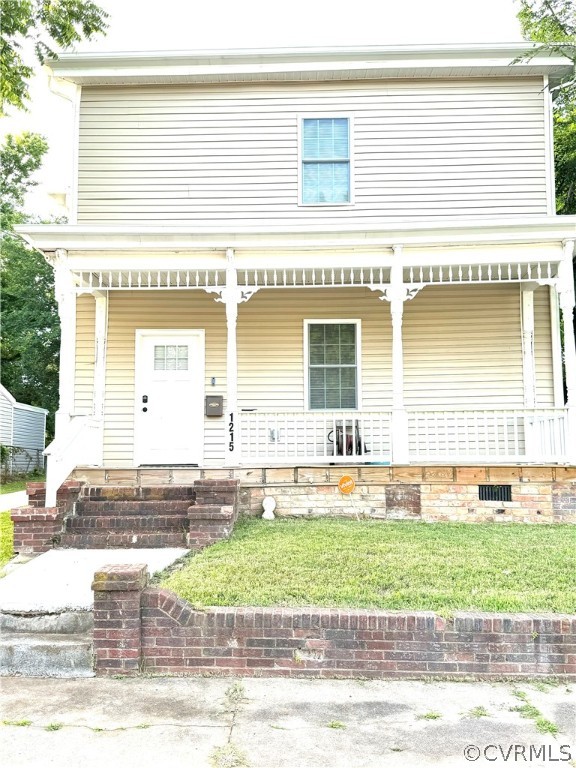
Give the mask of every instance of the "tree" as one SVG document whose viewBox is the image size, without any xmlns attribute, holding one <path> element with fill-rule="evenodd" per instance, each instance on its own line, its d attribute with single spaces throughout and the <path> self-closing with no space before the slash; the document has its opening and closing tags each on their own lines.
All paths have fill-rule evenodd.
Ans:
<svg viewBox="0 0 576 768">
<path fill-rule="evenodd" d="M 1 175 L 0 180 L 0 226 L 3 231 L 11 231 L 14 225 L 23 221 L 25 217 L 23 210 L 25 193 L 38 184 L 32 177 L 35 172 L 39 170 L 44 155 L 49 147 L 46 140 L 38 134 L 26 132 L 19 136 L 7 135 L 4 144 L 0 150 Z"/>
<path fill-rule="evenodd" d="M 106 31 L 108 14 L 90 0 L 2 0 L 2 28 L 0 38 L 0 72 L 2 103 L 1 113 L 7 104 L 23 110 L 29 97 L 28 82 L 33 73 L 34 57 L 42 64 L 49 58 L 57 58 L 54 47 L 65 48 L 85 38 L 89 40 L 95 35 Z"/>
<path fill-rule="evenodd" d="M 0 207 L 2 230 L 2 250 L 0 255 L 2 308 L 2 335 L 0 349 L 3 383 L 19 401 L 48 408 L 53 413 L 58 405 L 58 361 L 60 330 L 54 292 L 53 272 L 40 252 L 28 246 L 24 240 L 12 231 L 13 225 L 29 220 L 23 210 L 25 193 L 36 184 L 32 176 L 39 169 L 48 146 L 44 138 L 37 134 L 25 133 L 17 137 L 9 135 L 0 151 L 0 189 L 2 196 Z M 49 416 L 47 430 L 51 436 L 53 430 L 53 416 Z"/>
</svg>

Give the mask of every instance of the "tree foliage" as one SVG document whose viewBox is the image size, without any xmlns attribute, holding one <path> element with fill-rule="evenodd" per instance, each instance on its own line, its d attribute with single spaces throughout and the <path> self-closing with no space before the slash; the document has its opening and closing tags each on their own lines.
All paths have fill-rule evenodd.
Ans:
<svg viewBox="0 0 576 768">
<path fill-rule="evenodd" d="M 60 340 L 60 329 L 57 307 L 54 297 L 53 271 L 39 252 L 29 247 L 17 236 L 8 235 L 3 237 L 1 262 L 2 320 L 1 359 L 3 383 L 18 401 L 46 408 L 50 411 L 47 422 L 47 430 L 51 436 L 53 430 L 53 415 L 58 406 L 58 360 Z"/>
<path fill-rule="evenodd" d="M 109 15 L 90 0 L 2 0 L 2 28 L 0 38 L 0 69 L 2 112 L 7 104 L 22 110 L 29 97 L 28 82 L 33 73 L 35 58 L 42 64 L 49 58 L 57 58 L 56 47 L 65 48 L 83 39 L 90 39 L 107 28 L 106 19 Z"/>
<path fill-rule="evenodd" d="M 19 136 L 8 135 L 0 151 L 0 188 L 3 196 L 0 205 L 2 229 L 2 249 L 0 253 L 2 309 L 2 335 L 0 349 L 3 383 L 18 401 L 47 408 L 53 413 L 58 405 L 58 360 L 60 329 L 54 293 L 53 273 L 42 254 L 27 245 L 23 239 L 12 232 L 13 225 L 29 220 L 23 210 L 25 193 L 36 184 L 32 176 L 40 167 L 48 144 L 39 134 L 25 133 Z M 53 417 L 49 417 L 48 432 L 52 431 Z"/>
<path fill-rule="evenodd" d="M 0 190 L 1 194 L 0 203 L 0 226 L 3 231 L 11 230 L 15 224 L 22 222 L 26 218 L 22 212 L 25 194 L 38 183 L 31 177 L 41 166 L 43 157 L 49 147 L 45 138 L 38 134 L 26 132 L 18 136 L 6 135 L 5 143 L 0 149 Z"/>
</svg>

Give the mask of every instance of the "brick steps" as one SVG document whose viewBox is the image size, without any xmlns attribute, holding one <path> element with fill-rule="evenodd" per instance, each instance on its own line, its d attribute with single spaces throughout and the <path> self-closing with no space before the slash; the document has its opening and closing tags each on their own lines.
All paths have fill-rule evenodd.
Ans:
<svg viewBox="0 0 576 768">
<path fill-rule="evenodd" d="M 153 548 L 176 547 L 187 547 L 187 532 L 183 530 L 179 532 L 163 531 L 158 532 L 144 531 L 129 531 L 117 532 L 105 531 L 98 533 L 63 533 L 58 548 L 98 549 L 115 548 Z"/>
<path fill-rule="evenodd" d="M 184 499 L 189 499 L 191 504 L 195 496 L 195 486 L 164 485 L 166 486 L 87 486 L 83 488 L 81 499 L 83 503 L 87 501 L 142 501 L 161 500 L 166 501 L 173 500 L 180 501 Z"/>
<path fill-rule="evenodd" d="M 187 546 L 189 529 L 188 510 L 194 502 L 195 495 L 194 486 L 157 486 L 143 487 L 121 486 L 88 486 L 83 488 L 75 508 L 75 513 L 66 519 L 65 531 L 61 534 L 58 546 L 62 548 L 147 548 Z"/>
<path fill-rule="evenodd" d="M 84 517 L 97 516 L 101 517 L 105 516 L 128 515 L 144 516 L 165 515 L 180 513 L 184 518 L 193 500 L 186 498 L 178 500 L 146 500 L 114 501 L 107 499 L 93 501 L 91 496 L 89 501 L 83 500 L 76 503 L 76 515 Z"/>
<path fill-rule="evenodd" d="M 116 515 L 108 514 L 104 516 L 93 515 L 87 516 L 75 516 L 67 520 L 67 532 L 71 533 L 92 532 L 101 532 L 106 529 L 112 532 L 139 531 L 171 531 L 178 532 L 189 528 L 187 514 L 180 515 L 150 514 L 141 516 L 133 515 Z"/>
<path fill-rule="evenodd" d="M 197 480 L 193 485 L 135 486 L 89 486 L 73 481 L 66 481 L 58 491 L 58 507 L 45 508 L 45 485 L 38 483 L 28 487 L 34 497 L 29 507 L 12 511 L 14 526 L 14 549 L 20 553 L 39 553 L 54 548 L 143 548 L 184 547 L 200 549 L 230 536 L 238 513 L 238 495 L 239 481 L 235 479 Z"/>
</svg>

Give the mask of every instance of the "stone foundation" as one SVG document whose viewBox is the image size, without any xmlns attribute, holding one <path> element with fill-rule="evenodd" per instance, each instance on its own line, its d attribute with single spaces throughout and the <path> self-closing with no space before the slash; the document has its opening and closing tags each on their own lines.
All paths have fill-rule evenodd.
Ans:
<svg viewBox="0 0 576 768">
<path fill-rule="evenodd" d="M 576 467 L 361 467 L 277 468 L 258 470 L 263 475 L 259 482 L 247 476 L 243 479 L 240 496 L 241 512 L 248 515 L 261 515 L 264 495 L 273 496 L 277 503 L 276 514 L 295 516 L 334 516 L 393 519 L 420 519 L 426 521 L 563 523 L 576 522 Z M 497 486 L 510 485 L 511 501 L 481 500 L 479 490 L 480 485 Z M 349 475 L 357 482 L 354 491 L 346 496 L 338 488 L 338 480 L 344 475 Z"/>
</svg>

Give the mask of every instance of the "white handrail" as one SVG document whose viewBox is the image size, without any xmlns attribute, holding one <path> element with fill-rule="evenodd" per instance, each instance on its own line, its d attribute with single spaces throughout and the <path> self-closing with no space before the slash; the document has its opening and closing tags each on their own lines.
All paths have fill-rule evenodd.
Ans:
<svg viewBox="0 0 576 768">
<path fill-rule="evenodd" d="M 57 492 L 61 485 L 75 468 L 78 464 L 90 464 L 97 465 L 101 462 L 102 430 L 103 426 L 102 421 L 91 416 L 78 416 L 73 418 L 51 443 L 45 449 L 44 454 L 47 458 L 46 503 L 47 508 L 56 506 Z"/>
</svg>

